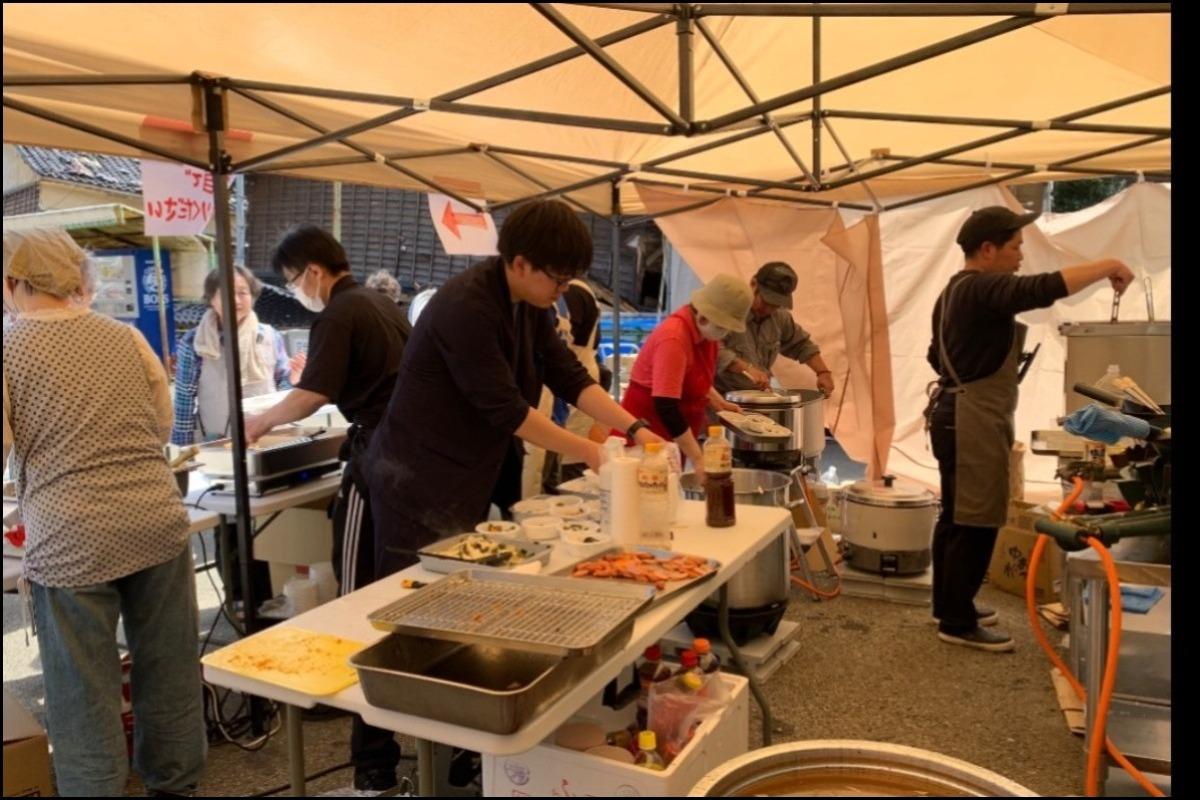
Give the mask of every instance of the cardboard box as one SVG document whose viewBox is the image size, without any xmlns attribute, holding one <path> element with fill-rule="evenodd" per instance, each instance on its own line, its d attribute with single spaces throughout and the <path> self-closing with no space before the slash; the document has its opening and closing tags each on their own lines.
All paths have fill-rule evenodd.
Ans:
<svg viewBox="0 0 1200 800">
<path fill-rule="evenodd" d="M 1024 598 L 1029 559 L 1038 536 L 1034 526 L 1035 522 L 1045 515 L 1043 508 L 1034 504 L 1015 500 L 1010 502 L 1006 524 L 999 532 L 988 571 L 988 581 L 997 588 Z M 1050 545 L 1044 551 L 1036 579 L 1035 598 L 1038 604 L 1053 602 L 1061 596 L 1063 587 L 1063 554 L 1058 546 Z"/>
<path fill-rule="evenodd" d="M 747 752 L 749 733 L 748 681 L 740 676 L 722 672 L 721 676 L 730 689 L 731 701 L 721 714 L 702 723 L 687 746 L 664 771 L 655 771 L 607 760 L 553 745 L 553 735 L 532 750 L 513 756 L 483 756 L 483 796 L 532 796 L 663 797 L 686 796 L 693 786 L 716 766 Z M 597 697 L 577 714 L 576 720 L 587 719 L 598 722 L 607 729 L 619 729 L 631 720 L 636 709 L 632 704 L 619 713 L 601 706 Z"/>
<path fill-rule="evenodd" d="M 30 712 L 21 705 L 6 689 L 3 693 L 3 792 L 5 797 L 36 796 L 46 797 L 54 795 L 50 772 L 50 760 L 47 735 Z"/>
</svg>

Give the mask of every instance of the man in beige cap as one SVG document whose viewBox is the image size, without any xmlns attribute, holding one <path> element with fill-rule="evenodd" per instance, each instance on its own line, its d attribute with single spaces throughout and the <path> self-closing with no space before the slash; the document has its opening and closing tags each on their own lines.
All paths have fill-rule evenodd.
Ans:
<svg viewBox="0 0 1200 800">
<path fill-rule="evenodd" d="M 807 365 L 816 375 L 818 388 L 829 398 L 835 389 L 832 373 L 822 358 L 819 347 L 808 332 L 795 322 L 790 311 L 793 306 L 792 296 L 798 284 L 798 276 L 787 263 L 770 261 L 759 269 L 750 283 L 754 296 L 745 327 L 725 340 L 718 357 L 718 370 L 715 382 L 718 391 L 723 395 L 727 392 L 769 387 L 773 364 L 780 355 Z"/>
<path fill-rule="evenodd" d="M 621 405 L 635 416 L 647 421 L 652 431 L 676 442 L 685 457 L 691 461 L 699 477 L 703 478 L 702 456 L 697 436 L 707 424 L 706 409 L 739 411 L 738 407 L 725 401 L 713 387 L 720 343 L 729 333 L 745 331 L 745 319 L 753 300 L 750 288 L 742 281 L 730 275 L 719 275 L 692 294 L 691 301 L 662 322 L 645 341 L 632 369 L 629 387 Z"/>
</svg>

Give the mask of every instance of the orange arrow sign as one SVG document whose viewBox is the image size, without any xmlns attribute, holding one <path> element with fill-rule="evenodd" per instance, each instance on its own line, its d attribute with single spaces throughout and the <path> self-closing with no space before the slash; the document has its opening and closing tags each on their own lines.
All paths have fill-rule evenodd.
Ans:
<svg viewBox="0 0 1200 800">
<path fill-rule="evenodd" d="M 459 232 L 459 227 L 473 227 L 488 230 L 487 221 L 483 213 L 459 213 L 454 211 L 450 203 L 446 203 L 441 223 L 457 238 L 462 238 Z"/>
</svg>

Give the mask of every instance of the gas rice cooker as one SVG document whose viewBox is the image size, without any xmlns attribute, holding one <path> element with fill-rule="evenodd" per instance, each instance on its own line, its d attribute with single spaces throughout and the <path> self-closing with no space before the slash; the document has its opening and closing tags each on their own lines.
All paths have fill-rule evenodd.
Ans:
<svg viewBox="0 0 1200 800">
<path fill-rule="evenodd" d="M 931 540 L 938 513 L 938 502 L 932 492 L 916 485 L 897 482 L 894 476 L 888 475 L 879 481 L 858 481 L 843 494 L 842 535 L 847 548 L 847 561 L 850 566 L 864 571 L 883 574 L 910 574 L 923 572 L 931 563 Z"/>
</svg>

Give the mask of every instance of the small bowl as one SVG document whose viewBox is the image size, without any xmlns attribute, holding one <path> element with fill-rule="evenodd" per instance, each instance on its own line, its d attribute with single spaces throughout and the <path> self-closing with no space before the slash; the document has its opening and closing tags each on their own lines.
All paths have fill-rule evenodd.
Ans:
<svg viewBox="0 0 1200 800">
<path fill-rule="evenodd" d="M 527 538 L 533 541 L 544 541 L 556 539 L 560 536 L 564 520 L 553 516 L 531 516 L 523 519 L 521 525 Z"/>
<path fill-rule="evenodd" d="M 572 557 L 585 558 L 596 554 L 611 546 L 611 540 L 602 536 L 598 524 L 586 522 L 571 522 L 566 525 L 561 535 L 564 549 L 567 554 Z"/>
<path fill-rule="evenodd" d="M 475 527 L 475 532 L 480 534 L 489 535 L 496 535 L 512 537 L 523 538 L 523 530 L 519 523 L 502 520 L 493 520 L 479 523 Z"/>
<path fill-rule="evenodd" d="M 602 514 L 602 508 L 600 500 L 590 500 L 583 503 L 583 508 L 588 520 L 599 522 Z"/>
<path fill-rule="evenodd" d="M 577 520 L 585 520 L 589 515 L 580 503 L 579 505 L 561 506 L 552 507 L 548 514 L 566 521 Z"/>
<path fill-rule="evenodd" d="M 538 497 L 534 497 L 519 501 L 512 506 L 510 510 L 517 522 L 522 522 L 525 518 L 548 515 L 552 509 L 547 499 L 543 499 Z"/>
<path fill-rule="evenodd" d="M 583 498 L 577 495 L 560 495 L 554 497 L 548 501 L 553 513 L 562 509 L 579 508 L 584 502 Z"/>
</svg>

